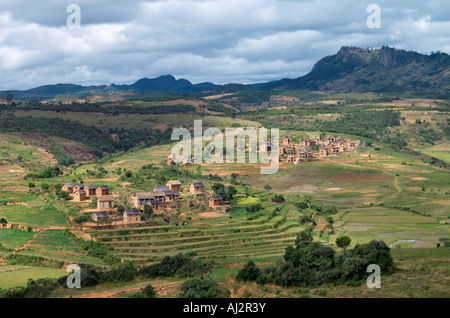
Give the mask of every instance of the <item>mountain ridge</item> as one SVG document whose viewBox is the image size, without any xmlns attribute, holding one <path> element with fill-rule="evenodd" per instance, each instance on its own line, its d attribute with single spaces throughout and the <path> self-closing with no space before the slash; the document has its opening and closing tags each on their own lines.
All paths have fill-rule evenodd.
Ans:
<svg viewBox="0 0 450 318">
<path fill-rule="evenodd" d="M 319 60 L 313 67 L 310 73 L 295 79 L 284 79 L 272 82 L 265 86 L 264 89 L 306 89 L 322 91 L 330 90 L 346 92 L 354 91 L 359 92 L 400 92 L 434 90 L 450 90 L 450 56 L 445 53 L 438 52 L 426 55 L 411 51 L 400 50 L 384 46 L 380 49 L 367 49 L 355 47 L 343 47 L 335 54 Z"/>
<path fill-rule="evenodd" d="M 405 92 L 430 91 L 450 91 L 450 57 L 447 53 L 434 52 L 429 55 L 422 54 L 412 51 L 401 50 L 385 46 L 379 49 L 374 49 L 344 46 L 336 54 L 325 57 L 316 62 L 311 71 L 305 75 L 292 79 L 283 79 L 265 83 L 249 84 L 238 84 L 234 83 L 219 85 L 209 82 L 195 84 L 184 78 L 177 79 L 171 75 L 164 75 L 154 78 L 141 78 L 132 84 L 85 86 L 74 84 L 65 84 L 45 85 L 27 90 L 9 90 L 0 92 L 1 95 L 12 94 L 18 97 L 53 98 L 59 95 L 66 95 L 85 96 L 99 94 L 154 91 L 158 92 L 207 95 L 238 92 L 244 90 L 256 90 L 303 89 L 320 91 L 357 92 Z"/>
</svg>

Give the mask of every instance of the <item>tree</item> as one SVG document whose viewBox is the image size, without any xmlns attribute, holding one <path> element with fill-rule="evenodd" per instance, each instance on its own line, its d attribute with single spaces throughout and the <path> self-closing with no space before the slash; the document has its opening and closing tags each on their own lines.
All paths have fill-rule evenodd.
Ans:
<svg viewBox="0 0 450 318">
<path fill-rule="evenodd" d="M 31 181 L 28 182 L 28 187 L 31 189 L 35 187 L 35 183 Z"/>
<path fill-rule="evenodd" d="M 343 235 L 341 235 L 336 239 L 336 243 L 339 248 L 343 248 L 344 252 L 344 258 L 346 254 L 346 248 L 349 246 L 351 242 L 351 238 L 347 236 Z"/>
<path fill-rule="evenodd" d="M 179 296 L 182 298 L 225 298 L 230 296 L 230 292 L 228 289 L 224 290 L 218 283 L 208 276 L 204 276 L 200 278 L 192 278 L 185 281 L 182 285 L 180 289 L 181 292 Z"/>
<path fill-rule="evenodd" d="M 155 298 L 157 297 L 157 293 L 156 292 L 151 284 L 149 284 L 142 290 L 142 294 L 146 297 L 144 298 Z"/>
<path fill-rule="evenodd" d="M 8 223 L 6 219 L 5 218 L 1 218 L 0 220 L 0 224 L 2 228 L 3 229 L 6 225 Z"/>
<path fill-rule="evenodd" d="M 80 230 L 81 232 L 83 228 L 83 224 L 87 222 L 89 220 L 87 216 L 85 215 L 80 215 L 82 216 L 78 216 L 75 218 L 73 220 L 74 223 L 80 226 Z"/>
<path fill-rule="evenodd" d="M 295 243 L 296 246 L 302 245 L 306 245 L 313 241 L 313 236 L 312 238 L 311 230 L 308 228 L 307 230 L 300 232 L 297 236 Z"/>
<path fill-rule="evenodd" d="M 303 201 L 299 202 L 294 203 L 294 204 L 299 210 L 300 212 L 303 209 L 307 209 L 309 206 L 307 202 Z"/>
<path fill-rule="evenodd" d="M 101 217 L 103 218 L 99 218 L 99 221 L 100 225 L 104 226 L 111 225 L 109 224 L 113 223 L 113 219 L 110 217 Z"/>
<path fill-rule="evenodd" d="M 125 262 L 127 263 L 124 263 L 113 266 L 108 274 L 110 280 L 114 282 L 124 282 L 133 280 L 138 275 L 138 271 L 136 267 L 133 263 L 129 262 Z"/>
<path fill-rule="evenodd" d="M 272 187 L 270 185 L 266 184 L 264 187 L 265 190 L 268 191 L 272 190 Z"/>
<path fill-rule="evenodd" d="M 440 243 L 441 243 L 440 245 L 444 247 L 450 247 L 450 239 L 445 237 L 443 237 L 439 239 Z"/>
<path fill-rule="evenodd" d="M 237 189 L 235 187 L 231 186 L 229 187 L 227 187 L 226 191 L 229 197 L 229 198 L 228 200 L 234 199 L 233 198 L 237 193 Z"/>
<path fill-rule="evenodd" d="M 310 207 L 313 197 L 312 195 L 306 194 L 308 195 L 304 195 L 304 200 L 308 205 Z"/>
<path fill-rule="evenodd" d="M 236 188 L 232 186 L 226 187 L 222 184 L 221 183 L 217 183 L 212 186 L 212 190 L 213 189 L 215 195 L 221 196 L 224 201 L 228 201 L 232 200 L 235 195 L 237 194 L 237 190 Z"/>
<path fill-rule="evenodd" d="M 253 261 L 249 261 L 245 267 L 239 271 L 236 277 L 237 281 L 256 281 L 256 280 L 261 273 L 261 270 L 257 267 Z"/>
<path fill-rule="evenodd" d="M 69 193 L 64 191 L 61 191 L 59 188 L 56 192 L 56 194 L 58 197 L 60 199 L 64 201 L 69 199 L 70 197 Z"/>
<path fill-rule="evenodd" d="M 150 284 L 149 284 L 139 292 L 134 293 L 127 296 L 127 298 L 157 298 L 157 294 L 152 285 Z"/>
<path fill-rule="evenodd" d="M 151 205 L 147 204 L 145 205 L 144 206 L 144 210 L 142 214 L 142 216 L 144 219 L 144 220 L 148 222 L 153 216 L 153 209 Z"/>
<path fill-rule="evenodd" d="M 282 196 L 284 195 L 276 194 L 272 197 L 272 201 L 276 202 L 277 203 L 281 203 L 285 202 L 285 198 Z"/>
<path fill-rule="evenodd" d="M 50 187 L 47 183 L 42 183 L 41 186 L 42 191 L 47 192 L 49 191 Z"/>
</svg>

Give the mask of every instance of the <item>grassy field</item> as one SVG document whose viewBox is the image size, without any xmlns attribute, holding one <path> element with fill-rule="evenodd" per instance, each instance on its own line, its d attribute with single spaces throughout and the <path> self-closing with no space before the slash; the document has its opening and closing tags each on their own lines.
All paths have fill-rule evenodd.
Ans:
<svg viewBox="0 0 450 318">
<path fill-rule="evenodd" d="M 86 125 L 94 125 L 101 129 L 107 129 L 111 127 L 115 127 L 127 129 L 133 129 L 137 127 L 151 129 L 151 128 L 163 130 L 168 128 L 185 127 L 193 127 L 195 120 L 203 120 L 203 127 L 217 127 L 222 128 L 232 127 L 233 124 L 237 124 L 243 127 L 254 127 L 259 125 L 255 122 L 241 119 L 233 119 L 226 117 L 207 115 L 203 116 L 192 114 L 150 114 L 146 115 L 138 114 L 120 114 L 116 116 L 99 113 L 89 113 L 73 112 L 59 113 L 48 111 L 24 111 L 19 110 L 14 113 L 17 117 L 25 116 L 39 117 L 43 116 L 47 118 L 57 118 L 81 122 Z"/>
<path fill-rule="evenodd" d="M 17 265 L 7 265 L 5 266 L 0 266 L 0 288 L 6 289 L 10 288 L 26 286 L 29 279 L 52 278 L 58 278 L 68 274 L 65 269 L 53 269 L 38 267 L 33 267 Z"/>
</svg>

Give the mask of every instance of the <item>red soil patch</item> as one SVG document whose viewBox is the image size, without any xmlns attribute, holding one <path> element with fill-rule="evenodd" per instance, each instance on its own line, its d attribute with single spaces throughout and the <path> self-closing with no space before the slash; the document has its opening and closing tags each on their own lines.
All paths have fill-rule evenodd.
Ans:
<svg viewBox="0 0 450 318">
<path fill-rule="evenodd" d="M 328 181 L 343 182 L 376 182 L 385 181 L 393 179 L 393 176 L 381 175 L 362 174 L 356 173 L 350 173 L 344 172 L 330 178 Z"/>
<path fill-rule="evenodd" d="M 210 218 L 217 217 L 221 217 L 225 215 L 220 213 L 214 212 L 205 212 L 201 213 L 195 214 L 200 217 Z"/>
<path fill-rule="evenodd" d="M 168 127 L 168 125 L 166 124 L 160 124 L 155 126 L 152 128 L 156 130 L 157 129 L 158 129 L 162 131 L 165 131 Z"/>
</svg>

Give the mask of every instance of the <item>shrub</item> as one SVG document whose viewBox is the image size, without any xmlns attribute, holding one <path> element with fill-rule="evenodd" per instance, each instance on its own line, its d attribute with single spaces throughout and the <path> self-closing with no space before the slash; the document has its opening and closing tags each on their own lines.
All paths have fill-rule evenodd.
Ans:
<svg viewBox="0 0 450 318">
<path fill-rule="evenodd" d="M 139 271 L 139 275 L 146 278 L 165 277 L 192 277 L 204 274 L 212 269 L 212 263 L 200 260 L 196 260 L 193 258 L 194 254 L 183 254 L 181 253 L 174 256 L 167 256 L 159 263 L 141 267 Z"/>
<path fill-rule="evenodd" d="M 285 198 L 282 196 L 284 195 L 276 194 L 272 197 L 272 201 L 276 202 L 277 203 L 281 203 L 285 202 Z"/>
<path fill-rule="evenodd" d="M 152 285 L 149 284 L 139 292 L 133 293 L 127 296 L 127 298 L 157 298 L 157 294 Z"/>
<path fill-rule="evenodd" d="M 199 278 L 192 278 L 185 281 L 182 285 L 180 289 L 180 298 L 225 298 L 230 296 L 230 291 L 227 289 L 221 288 L 218 283 L 208 276 L 204 276 Z"/>
</svg>

